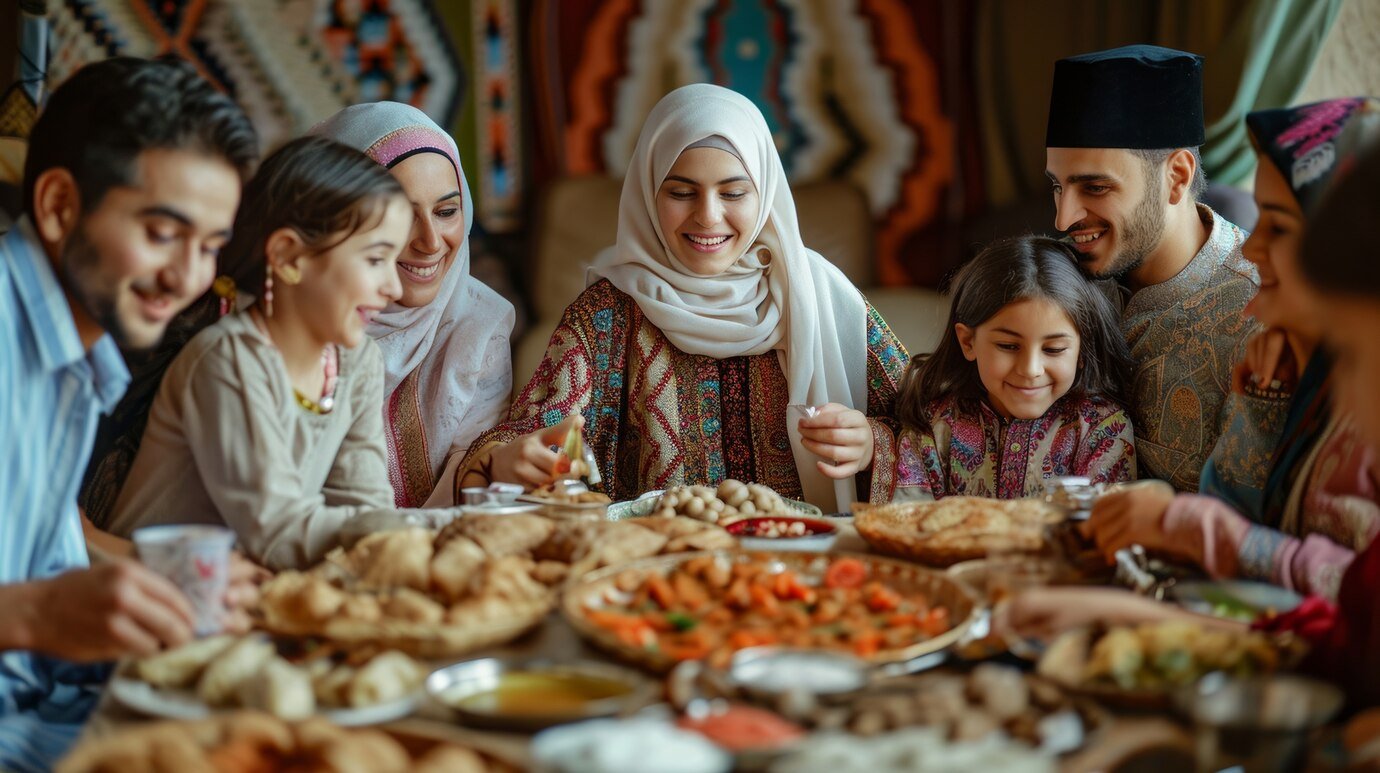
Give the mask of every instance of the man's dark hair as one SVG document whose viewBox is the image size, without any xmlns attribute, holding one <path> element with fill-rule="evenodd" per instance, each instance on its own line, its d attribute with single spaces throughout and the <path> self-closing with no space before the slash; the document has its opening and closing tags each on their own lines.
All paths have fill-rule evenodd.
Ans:
<svg viewBox="0 0 1380 773">
<path fill-rule="evenodd" d="M 258 157 L 258 137 L 244 112 L 185 62 L 118 57 L 89 64 L 80 69 L 53 92 L 31 131 L 23 181 L 24 210 L 32 214 L 35 180 L 48 169 L 65 168 L 75 177 L 84 212 L 96 208 L 110 187 L 133 184 L 137 159 L 145 151 L 157 149 L 187 150 L 226 160 L 244 181 L 251 174 Z"/>
<path fill-rule="evenodd" d="M 1207 177 L 1203 167 L 1200 150 L 1197 146 L 1186 148 L 1150 149 L 1133 149 L 1129 150 L 1143 162 L 1147 178 L 1159 174 L 1160 168 L 1167 160 L 1169 156 L 1178 150 L 1182 149 L 1190 151 L 1195 160 L 1195 174 L 1190 186 L 1189 193 L 1194 202 L 1201 202 L 1207 189 Z"/>
</svg>

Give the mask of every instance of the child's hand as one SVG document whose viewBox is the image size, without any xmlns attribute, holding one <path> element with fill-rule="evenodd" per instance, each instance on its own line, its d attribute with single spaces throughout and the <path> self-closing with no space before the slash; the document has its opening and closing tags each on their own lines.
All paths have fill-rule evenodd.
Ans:
<svg viewBox="0 0 1380 773">
<path fill-rule="evenodd" d="M 1108 562 L 1113 562 L 1116 551 L 1138 544 L 1151 551 L 1180 555 L 1183 551 L 1168 539 L 1163 526 L 1163 517 L 1175 495 L 1171 485 L 1162 481 L 1148 480 L 1118 487 L 1099 497 L 1093 506 L 1090 517 L 1084 528 L 1094 540 Z"/>
<path fill-rule="evenodd" d="M 868 468 L 871 464 L 873 451 L 873 439 L 872 430 L 866 416 L 859 410 L 851 409 L 836 403 L 830 403 L 819 408 L 815 416 L 800 419 L 798 426 L 804 448 L 826 460 L 817 463 L 817 467 L 824 476 L 836 479 L 844 479 Z"/>
</svg>

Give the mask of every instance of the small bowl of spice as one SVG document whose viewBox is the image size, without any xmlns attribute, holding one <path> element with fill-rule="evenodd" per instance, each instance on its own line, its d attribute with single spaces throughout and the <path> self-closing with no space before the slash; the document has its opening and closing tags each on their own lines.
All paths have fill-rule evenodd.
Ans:
<svg viewBox="0 0 1380 773">
<path fill-rule="evenodd" d="M 816 552 L 827 552 L 833 545 L 838 535 L 838 529 L 834 524 L 815 518 L 784 516 L 747 517 L 727 525 L 727 531 L 739 539 L 741 547 L 746 550 L 786 550 Z"/>
</svg>

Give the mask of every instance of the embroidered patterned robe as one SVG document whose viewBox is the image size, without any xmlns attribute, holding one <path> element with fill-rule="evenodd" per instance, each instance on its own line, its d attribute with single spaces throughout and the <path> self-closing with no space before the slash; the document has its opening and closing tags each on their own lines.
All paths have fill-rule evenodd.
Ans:
<svg viewBox="0 0 1380 773">
<path fill-rule="evenodd" d="M 590 286 L 567 308 L 537 371 L 513 404 L 506 422 L 479 436 L 455 478 L 460 481 L 494 445 L 555 424 L 577 411 L 584 415 L 586 440 L 596 455 L 605 492 L 616 501 L 628 500 L 648 491 L 679 484 L 715 484 L 728 477 L 768 485 L 790 499 L 803 495 L 786 427 L 787 383 L 776 353 L 720 359 L 685 353 L 674 346 L 643 314 L 633 299 L 604 280 Z M 876 435 L 890 436 L 889 417 L 909 355 L 878 313 L 869 304 L 867 334 L 868 415 Z"/>
<path fill-rule="evenodd" d="M 903 431 L 897 444 L 894 499 L 939 499 L 956 494 L 1009 500 L 1042 493 L 1046 478 L 1084 475 L 1098 482 L 1130 481 L 1136 478 L 1136 450 L 1132 424 L 1125 411 L 1113 402 L 1099 397 L 1079 399 L 1067 396 L 1058 399 L 1043 416 L 1032 420 L 1004 419 L 984 401 L 977 405 L 978 410 L 964 410 L 953 397 L 935 401 L 927 412 L 933 424 L 928 432 Z"/>
<path fill-rule="evenodd" d="M 1167 480 L 1177 491 L 1198 491 L 1200 475 L 1227 420 L 1223 408 L 1230 390 L 1232 367 L 1245 356 L 1245 343 L 1256 326 L 1241 313 L 1257 289 L 1257 271 L 1241 254 L 1246 232 L 1199 204 L 1199 213 L 1211 227 L 1209 238 L 1190 263 L 1176 277 L 1136 292 L 1126 301 L 1122 317 L 1122 329 L 1136 364 L 1131 396 L 1142 477 Z"/>
</svg>

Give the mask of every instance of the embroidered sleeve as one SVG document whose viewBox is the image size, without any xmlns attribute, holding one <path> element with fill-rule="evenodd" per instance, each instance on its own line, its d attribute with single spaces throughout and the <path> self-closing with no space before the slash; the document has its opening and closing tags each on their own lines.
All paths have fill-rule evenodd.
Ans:
<svg viewBox="0 0 1380 773">
<path fill-rule="evenodd" d="M 583 410 L 590 402 L 592 365 L 580 318 L 574 312 L 572 303 L 561 323 L 553 333 L 543 360 L 526 386 L 513 402 L 506 421 L 479 435 L 471 445 L 455 476 L 456 489 L 466 485 L 465 477 L 473 472 L 486 481 L 491 480 L 486 468 L 490 451 L 498 445 L 510 442 L 526 434 L 557 424 L 572 413 Z M 463 501 L 457 491 L 456 501 Z"/>
<path fill-rule="evenodd" d="M 1248 517 L 1260 514 L 1264 486 L 1274 451 L 1278 444 L 1288 408 L 1288 400 L 1254 397 L 1234 392 L 1228 396 L 1223 409 L 1223 427 L 1202 474 L 1199 491 L 1226 501 Z"/>
<path fill-rule="evenodd" d="M 1125 410 L 1117 409 L 1099 415 L 1089 428 L 1080 455 L 1081 464 L 1077 466 L 1077 474 L 1089 477 L 1095 482 L 1108 483 L 1136 480 L 1137 468 L 1133 427 Z"/>
<path fill-rule="evenodd" d="M 873 459 L 870 467 L 871 475 L 868 501 L 873 504 L 883 504 L 890 501 L 896 485 L 897 457 L 897 444 L 895 435 L 889 422 L 883 421 L 877 418 L 868 418 L 873 437 Z"/>
<path fill-rule="evenodd" d="M 901 434 L 897 444 L 894 478 L 895 482 L 891 498 L 898 501 L 941 498 L 946 492 L 943 485 L 944 477 L 940 454 L 931 433 L 917 433 L 906 429 Z"/>
<path fill-rule="evenodd" d="M 867 365 L 868 397 L 867 415 L 891 422 L 898 389 L 909 360 L 908 352 L 877 311 L 868 303 L 868 321 L 867 325 L 868 351 Z M 893 425 L 893 433 L 898 429 Z"/>
</svg>

